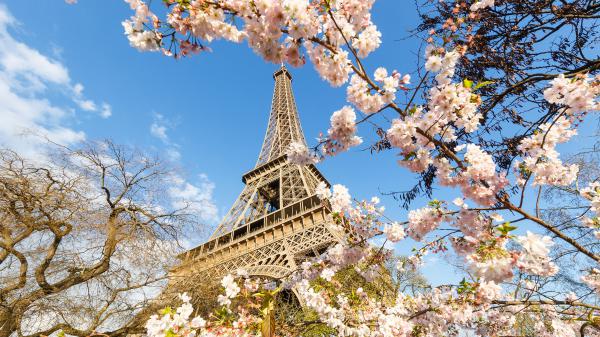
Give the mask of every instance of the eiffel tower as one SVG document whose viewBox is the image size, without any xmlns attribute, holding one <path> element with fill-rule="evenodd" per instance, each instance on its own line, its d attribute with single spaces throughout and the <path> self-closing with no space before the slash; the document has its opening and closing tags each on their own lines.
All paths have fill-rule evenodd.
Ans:
<svg viewBox="0 0 600 337">
<path fill-rule="evenodd" d="M 273 75 L 275 85 L 267 130 L 257 162 L 254 168 L 241 177 L 245 187 L 218 227 L 207 242 L 186 252 L 181 257 L 183 262 L 176 272 L 191 284 L 213 280 L 242 269 L 252 276 L 280 279 L 293 272 L 305 258 L 320 254 L 329 246 L 340 240 L 340 236 L 331 226 L 331 211 L 327 203 L 322 202 L 315 194 L 316 187 L 320 182 L 329 183 L 314 165 L 301 166 L 288 163 L 285 152 L 291 142 L 306 143 L 301 127 L 291 85 L 292 76 L 283 64 Z"/>
</svg>

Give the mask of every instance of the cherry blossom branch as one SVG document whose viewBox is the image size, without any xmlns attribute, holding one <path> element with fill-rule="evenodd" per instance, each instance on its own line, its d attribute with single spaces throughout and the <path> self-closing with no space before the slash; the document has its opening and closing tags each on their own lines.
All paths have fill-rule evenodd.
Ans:
<svg viewBox="0 0 600 337">
<path fill-rule="evenodd" d="M 585 255 L 599 263 L 600 263 L 600 257 L 592 252 L 581 245 L 576 241 L 547 223 L 543 220 L 535 216 L 533 216 L 528 213 L 521 208 L 516 206 L 509 202 L 505 198 L 500 200 L 504 204 L 508 210 L 514 211 L 520 214 L 527 219 L 532 221 L 538 224 L 572 246 Z"/>
</svg>

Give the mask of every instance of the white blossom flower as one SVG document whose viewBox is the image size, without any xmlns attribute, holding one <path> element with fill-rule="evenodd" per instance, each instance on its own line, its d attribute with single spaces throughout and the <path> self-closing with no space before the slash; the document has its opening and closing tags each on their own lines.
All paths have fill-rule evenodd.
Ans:
<svg viewBox="0 0 600 337">
<path fill-rule="evenodd" d="M 331 207 L 333 212 L 342 212 L 350 208 L 351 202 L 352 200 L 347 188 L 345 186 L 338 184 L 333 185 L 333 190 L 332 194 L 330 198 Z"/>
<path fill-rule="evenodd" d="M 470 10 L 474 12 L 485 8 L 492 7 L 494 6 L 494 0 L 475 0 L 477 1 L 470 6 Z"/>
<path fill-rule="evenodd" d="M 305 165 L 314 164 L 318 162 L 316 155 L 310 152 L 308 148 L 301 142 L 291 142 L 288 146 L 286 150 L 287 159 L 293 164 L 300 165 Z"/>
<path fill-rule="evenodd" d="M 331 190 L 325 182 L 321 181 L 317 186 L 315 190 L 315 193 L 320 200 L 325 200 L 330 198 L 332 194 Z"/>
<path fill-rule="evenodd" d="M 393 223 L 390 225 L 385 225 L 383 232 L 386 236 L 389 241 L 393 242 L 397 242 L 405 238 L 405 231 L 403 226 L 397 223 Z"/>
</svg>

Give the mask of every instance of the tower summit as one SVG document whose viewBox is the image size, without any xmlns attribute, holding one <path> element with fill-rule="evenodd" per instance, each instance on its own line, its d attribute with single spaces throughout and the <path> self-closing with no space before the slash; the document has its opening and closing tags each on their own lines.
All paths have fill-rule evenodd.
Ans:
<svg viewBox="0 0 600 337">
<path fill-rule="evenodd" d="M 316 186 L 321 182 L 330 185 L 314 165 L 300 166 L 288 162 L 285 153 L 290 143 L 297 142 L 306 143 L 301 127 L 292 89 L 292 76 L 283 64 L 273 75 L 275 85 L 268 124 L 262 147 L 255 167 L 241 177 L 245 187 L 219 225 L 207 242 L 182 254 L 183 264 L 174 272 L 193 288 L 194 282 L 205 282 L 207 277 L 217 277 L 243 269 L 250 275 L 280 279 L 292 272 L 306 257 L 321 253 L 329 246 L 339 240 L 339 236 L 331 227 L 330 207 L 315 196 Z"/>
<path fill-rule="evenodd" d="M 306 144 L 300 123 L 294 97 L 291 86 L 292 77 L 284 65 L 273 74 L 275 85 L 267 130 L 256 166 L 263 164 L 284 154 L 290 143 L 295 142 Z"/>
</svg>

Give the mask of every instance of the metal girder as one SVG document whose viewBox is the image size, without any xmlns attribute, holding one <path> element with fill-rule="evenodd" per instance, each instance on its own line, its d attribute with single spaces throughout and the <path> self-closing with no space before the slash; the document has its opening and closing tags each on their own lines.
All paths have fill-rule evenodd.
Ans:
<svg viewBox="0 0 600 337">
<path fill-rule="evenodd" d="M 290 164 L 285 160 L 285 151 L 291 142 L 299 142 L 306 144 L 300 123 L 291 84 L 291 75 L 283 65 L 274 75 L 275 83 L 271 110 L 267 129 L 260 154 L 255 168 L 244 176 L 245 187 L 217 228 L 210 239 L 216 238 L 268 213 L 274 209 L 279 209 L 315 193 L 315 189 L 320 181 L 327 182 L 314 166 L 303 167 Z M 280 190 L 279 197 L 271 200 L 265 196 L 261 189 L 276 181 Z M 249 176 L 249 181 L 245 178 Z"/>
<path fill-rule="evenodd" d="M 320 181 L 330 185 L 314 165 L 302 166 L 291 164 L 285 159 L 285 151 L 291 142 L 305 143 L 291 86 L 291 76 L 283 65 L 274 75 L 275 86 L 268 125 L 261 151 L 255 168 L 243 176 L 244 188 L 218 227 L 206 243 L 183 254 L 181 266 L 174 271 L 180 281 L 176 282 L 191 287 L 204 279 L 219 277 L 243 268 L 251 275 L 280 279 L 292 272 L 308 256 L 313 255 L 340 240 L 340 233 L 336 233 L 331 224 L 330 208 L 315 197 L 315 190 Z"/>
</svg>

